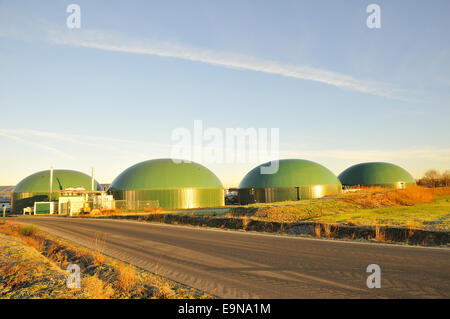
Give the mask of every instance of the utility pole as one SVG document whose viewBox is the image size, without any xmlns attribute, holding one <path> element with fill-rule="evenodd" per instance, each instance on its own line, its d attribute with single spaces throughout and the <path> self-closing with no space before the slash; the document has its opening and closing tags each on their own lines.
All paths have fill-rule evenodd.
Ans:
<svg viewBox="0 0 450 319">
<path fill-rule="evenodd" d="M 92 166 L 92 170 L 91 177 L 92 175 L 91 184 L 91 189 L 92 195 L 93 197 L 94 187 L 94 169 Z"/>
<path fill-rule="evenodd" d="M 49 200 L 51 203 L 52 199 L 53 181 L 53 166 L 51 166 L 50 171 L 50 183 L 49 196 Z"/>
<path fill-rule="evenodd" d="M 5 204 L 1 205 L 3 206 L 3 219 L 2 217 L 3 223 L 5 223 L 5 219 L 6 205 Z"/>
<path fill-rule="evenodd" d="M 91 173 L 92 178 L 91 179 L 91 193 L 92 205 L 92 209 L 94 209 L 94 201 L 95 203 L 94 194 L 94 167 L 92 167 L 91 170 L 92 170 Z"/>
</svg>

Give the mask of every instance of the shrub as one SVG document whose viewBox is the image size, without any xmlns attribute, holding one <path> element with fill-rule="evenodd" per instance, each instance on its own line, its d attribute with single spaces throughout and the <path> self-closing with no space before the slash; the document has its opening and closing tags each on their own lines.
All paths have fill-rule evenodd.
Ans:
<svg viewBox="0 0 450 319">
<path fill-rule="evenodd" d="M 24 236 L 31 236 L 35 235 L 38 231 L 38 229 L 36 226 L 32 225 L 26 225 L 24 226 L 20 226 L 19 231 L 18 229 L 19 234 L 23 235 Z"/>
</svg>

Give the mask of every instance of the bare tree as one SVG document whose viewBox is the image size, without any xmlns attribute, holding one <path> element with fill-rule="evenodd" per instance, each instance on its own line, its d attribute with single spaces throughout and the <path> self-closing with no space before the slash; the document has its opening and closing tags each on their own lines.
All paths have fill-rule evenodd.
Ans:
<svg viewBox="0 0 450 319">
<path fill-rule="evenodd" d="M 438 171 L 434 169 L 430 169 L 425 173 L 424 177 L 427 181 L 431 187 L 436 187 L 436 185 L 441 176 Z"/>
<path fill-rule="evenodd" d="M 443 174 L 442 172 L 442 177 L 444 181 L 446 187 L 450 185 L 450 170 L 446 170 Z"/>
</svg>

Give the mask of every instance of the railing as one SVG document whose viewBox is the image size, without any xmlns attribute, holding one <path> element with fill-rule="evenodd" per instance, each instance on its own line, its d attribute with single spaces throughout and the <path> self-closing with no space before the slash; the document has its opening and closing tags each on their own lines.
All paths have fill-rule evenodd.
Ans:
<svg viewBox="0 0 450 319">
<path fill-rule="evenodd" d="M 135 201 L 119 200 L 115 200 L 115 208 L 116 210 L 129 211 L 141 212 L 150 211 L 159 208 L 159 200 L 143 201 L 139 200 Z"/>
<path fill-rule="evenodd" d="M 90 212 L 95 209 L 102 210 L 130 212 L 145 212 L 152 211 L 159 208 L 159 200 L 145 201 L 134 201 L 120 200 L 104 201 L 103 203 L 100 201 L 90 201 L 86 201 L 82 203 L 77 203 L 76 208 L 74 203 L 69 202 L 59 205 L 60 210 L 59 214 L 73 215 L 77 215 L 83 212 Z"/>
</svg>

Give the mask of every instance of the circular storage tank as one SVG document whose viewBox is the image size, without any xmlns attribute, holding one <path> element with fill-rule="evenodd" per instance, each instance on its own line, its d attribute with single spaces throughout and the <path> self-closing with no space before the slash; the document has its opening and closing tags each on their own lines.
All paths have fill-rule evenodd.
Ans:
<svg viewBox="0 0 450 319">
<path fill-rule="evenodd" d="M 258 166 L 250 171 L 243 179 L 239 185 L 239 203 L 244 204 L 259 202 L 271 202 L 291 200 L 298 200 L 315 198 L 319 198 L 328 195 L 342 193 L 342 186 L 339 180 L 330 170 L 319 164 L 311 161 L 298 159 L 284 159 L 279 161 L 279 170 L 274 174 L 261 174 L 261 166 L 268 166 L 270 162 Z"/>
<path fill-rule="evenodd" d="M 404 169 L 394 164 L 382 162 L 370 162 L 368 163 L 363 163 L 352 166 L 343 171 L 338 177 L 344 186 L 379 186 L 389 188 L 404 188 L 412 185 L 416 185 L 415 179 L 411 175 L 411 174 Z"/>
<path fill-rule="evenodd" d="M 49 201 L 50 189 L 50 170 L 45 170 L 31 175 L 19 182 L 12 191 L 12 213 L 22 213 L 24 207 L 34 207 L 34 202 L 45 201 Z M 72 170 L 63 170 L 58 169 L 53 170 L 52 193 L 52 200 L 57 200 L 59 197 L 60 191 L 73 187 L 81 187 L 87 190 L 91 190 L 91 177 L 83 173 Z M 101 191 L 102 189 L 101 185 L 95 180 L 94 187 L 95 190 Z"/>
<path fill-rule="evenodd" d="M 157 159 L 142 162 L 130 167 L 123 172 L 113 181 L 108 190 L 113 196 L 115 200 L 125 200 L 127 208 L 134 209 L 138 208 L 141 209 L 148 205 L 170 209 L 181 208 L 194 208 L 224 206 L 224 189 L 222 184 L 215 174 L 205 167 L 199 164 L 192 162 L 188 163 L 184 162 L 176 163 L 171 159 Z"/>
</svg>

